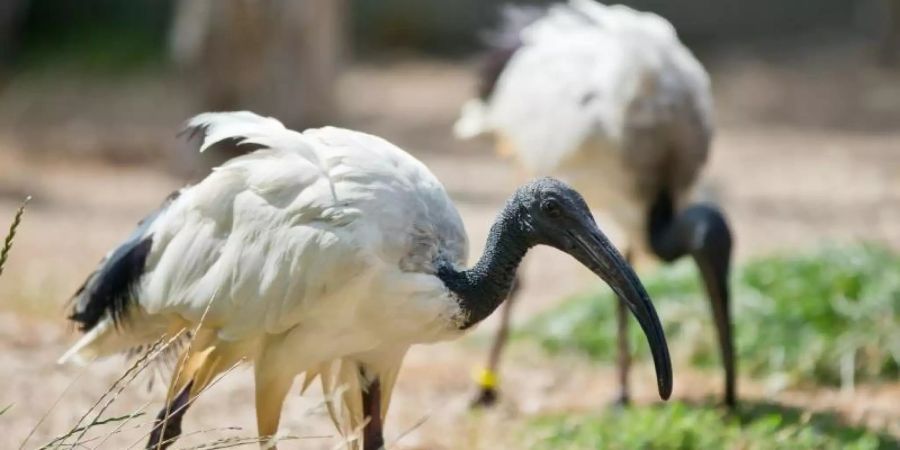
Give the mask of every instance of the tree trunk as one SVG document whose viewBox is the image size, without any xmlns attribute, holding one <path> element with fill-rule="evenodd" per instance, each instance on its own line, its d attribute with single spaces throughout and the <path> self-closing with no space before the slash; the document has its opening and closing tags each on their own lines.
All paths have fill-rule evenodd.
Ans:
<svg viewBox="0 0 900 450">
<path fill-rule="evenodd" d="M 181 0 L 177 8 L 172 40 L 174 58 L 189 71 L 191 82 L 201 89 L 201 104 L 208 109 L 225 109 L 246 108 L 277 117 L 288 125 L 301 128 L 323 124 L 333 119 L 337 112 L 334 90 L 344 46 L 344 0 Z"/>
<path fill-rule="evenodd" d="M 248 110 L 278 118 L 288 127 L 299 129 L 328 124 L 338 115 L 335 88 L 343 57 L 346 0 L 178 0 L 170 45 L 174 59 L 184 69 L 190 92 L 198 94 L 197 110 Z M 232 157 L 238 150 L 234 149 L 219 156 Z"/>
</svg>

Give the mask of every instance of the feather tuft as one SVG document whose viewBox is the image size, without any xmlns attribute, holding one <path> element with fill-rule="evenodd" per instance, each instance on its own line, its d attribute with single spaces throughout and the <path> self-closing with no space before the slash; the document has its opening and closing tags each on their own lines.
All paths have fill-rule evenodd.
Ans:
<svg viewBox="0 0 900 450">
<path fill-rule="evenodd" d="M 264 117 L 248 111 L 241 111 L 237 112 L 215 112 L 203 113 L 193 117 L 186 124 L 183 131 L 178 135 L 186 135 L 190 138 L 199 135 L 203 137 L 199 149 L 201 153 L 213 146 L 224 141 L 235 140 L 237 145 L 252 144 L 267 147 L 263 142 L 268 136 L 289 131 L 276 119 L 269 117 Z"/>
</svg>

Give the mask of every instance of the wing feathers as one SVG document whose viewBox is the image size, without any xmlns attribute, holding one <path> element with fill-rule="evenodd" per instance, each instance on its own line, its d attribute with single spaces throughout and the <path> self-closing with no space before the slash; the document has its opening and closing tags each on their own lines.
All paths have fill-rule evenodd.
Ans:
<svg viewBox="0 0 900 450">
<path fill-rule="evenodd" d="M 73 299 L 74 305 L 69 319 L 77 323 L 81 331 L 88 331 L 95 327 L 104 317 L 109 316 L 115 324 L 125 317 L 144 273 L 145 266 L 153 244 L 153 238 L 149 231 L 155 222 L 180 195 L 180 191 L 175 191 L 167 197 L 159 209 L 140 221 L 135 231 L 117 248 L 111 252 L 102 260 L 98 269 L 91 274 L 75 294 Z"/>
<path fill-rule="evenodd" d="M 248 111 L 240 111 L 238 112 L 212 112 L 199 114 L 188 121 L 183 132 L 192 136 L 202 133 L 203 138 L 199 151 L 203 152 L 216 144 L 226 140 L 237 140 L 238 145 L 251 143 L 268 147 L 265 143 L 272 136 L 288 131 L 279 120 L 269 117 L 263 117 Z"/>
<path fill-rule="evenodd" d="M 109 315 L 113 318 L 114 322 L 119 322 L 126 315 L 129 303 L 134 296 L 134 292 L 143 273 L 146 260 L 152 246 L 152 237 L 147 237 L 137 241 L 131 241 L 116 250 L 100 271 L 91 276 L 79 291 L 81 296 L 70 319 L 79 324 L 79 328 L 83 331 L 91 330 L 104 316 Z"/>
</svg>

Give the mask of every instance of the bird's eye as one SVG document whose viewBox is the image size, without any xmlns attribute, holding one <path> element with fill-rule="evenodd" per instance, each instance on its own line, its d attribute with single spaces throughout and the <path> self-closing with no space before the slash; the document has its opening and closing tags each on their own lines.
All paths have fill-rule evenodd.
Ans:
<svg viewBox="0 0 900 450">
<path fill-rule="evenodd" d="M 561 206 L 557 200 L 553 199 L 547 199 L 542 202 L 541 207 L 542 211 L 550 218 L 557 218 L 562 215 L 562 211 Z"/>
</svg>

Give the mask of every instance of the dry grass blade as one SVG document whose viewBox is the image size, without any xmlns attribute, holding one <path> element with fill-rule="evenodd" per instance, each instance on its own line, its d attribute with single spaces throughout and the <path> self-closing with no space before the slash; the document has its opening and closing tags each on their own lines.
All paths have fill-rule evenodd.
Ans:
<svg viewBox="0 0 900 450">
<path fill-rule="evenodd" d="M 99 441 L 99 442 L 96 446 L 92 447 L 92 450 L 99 450 L 110 437 L 123 431 L 125 425 L 129 421 L 125 420 L 125 421 L 120 422 L 116 429 L 104 436 L 99 436 L 84 440 L 83 440 L 76 444 L 65 444 L 74 449 L 75 445 L 83 447 L 88 443 Z M 242 427 L 226 427 L 222 428 L 211 428 L 183 434 L 180 438 L 201 434 L 226 431 L 242 431 Z M 129 429 L 137 430 L 153 423 L 144 423 L 134 425 Z M 149 405 L 149 403 L 143 406 L 142 409 Z"/>
<path fill-rule="evenodd" d="M 99 448 L 110 439 L 109 438 L 121 432 L 124 427 L 129 423 L 131 419 L 128 419 L 121 422 L 111 431 L 102 436 L 86 440 L 78 441 L 82 444 L 99 439 L 99 443 L 93 447 L 95 450 Z M 139 408 L 132 413 L 131 418 L 140 417 L 138 416 L 143 414 L 151 402 L 146 402 Z M 139 424 L 134 428 L 139 428 L 143 426 L 143 424 Z"/>
<path fill-rule="evenodd" d="M 431 418 L 432 412 L 430 412 L 425 414 L 417 421 L 410 427 L 402 432 L 395 438 L 391 447 L 395 447 L 404 438 L 422 426 Z"/>
<path fill-rule="evenodd" d="M 60 403 L 65 396 L 78 382 L 87 369 L 85 365 L 68 385 L 57 397 L 48 410 L 44 412 L 44 413 L 31 429 L 18 448 L 18 450 L 24 449 L 29 440 L 32 438 L 39 428 Z"/>
<path fill-rule="evenodd" d="M 76 423 L 74 428 L 64 435 L 65 439 L 79 433 L 76 439 L 76 444 L 86 433 L 92 427 L 98 425 L 97 421 L 103 412 L 115 401 L 118 396 L 143 370 L 155 358 L 173 342 L 181 336 L 180 332 L 173 337 L 166 341 L 161 339 L 155 343 L 124 372 L 110 387 L 79 419 Z M 103 405 L 90 423 L 82 428 L 81 425 L 94 410 L 102 404 Z M 64 441 L 55 440 L 57 449 Z M 130 420 L 128 415 L 122 420 Z"/>
<path fill-rule="evenodd" d="M 160 347 L 162 340 L 155 343 L 124 372 L 110 387 L 82 416 L 76 424 L 76 428 L 102 403 L 104 403 L 92 422 L 83 428 L 75 441 L 76 445 L 83 438 L 89 428 L 95 425 L 100 416 L 115 400 L 122 391 L 143 369 L 153 358 L 157 354 L 156 350 Z"/>
<path fill-rule="evenodd" d="M 197 435 L 204 434 L 219 432 L 234 431 L 244 431 L 243 427 L 235 426 L 227 426 L 229 427 L 210 428 L 184 433 L 179 438 L 186 438 Z"/>
<path fill-rule="evenodd" d="M 234 437 L 224 438 L 190 447 L 183 450 L 215 450 L 224 449 L 266 442 L 270 437 Z M 309 436 L 305 437 L 297 436 L 285 436 L 276 438 L 279 442 L 295 440 L 323 439 L 331 436 Z"/>
<path fill-rule="evenodd" d="M 17 229 L 19 226 L 27 203 L 31 200 L 31 196 L 27 196 L 18 209 L 13 221 L 9 228 L 9 230 L 4 241 L 2 250 L 0 250 L 0 275 L 2 275 L 4 267 L 7 261 L 16 233 Z"/>
<path fill-rule="evenodd" d="M 183 405 L 179 408 L 168 412 L 168 414 L 161 420 L 167 420 L 175 414 L 187 408 L 206 391 L 210 389 L 227 376 L 231 372 L 243 362 L 239 361 L 226 370 L 213 381 L 198 392 L 197 395 L 191 398 Z M 129 450 L 140 443 L 140 442 L 149 437 L 153 429 L 156 425 L 155 420 L 149 432 L 145 433 L 128 447 Z M 170 441 L 162 441 L 160 444 L 161 445 Z"/>
<path fill-rule="evenodd" d="M 71 447 L 78 446 L 78 442 L 71 444 L 64 444 L 64 441 L 77 433 L 83 432 L 93 427 L 128 420 L 134 417 L 145 414 L 141 412 L 137 414 L 133 413 L 122 416 L 112 417 L 105 419 L 92 421 L 91 423 L 83 427 L 74 428 L 64 435 L 57 437 L 40 448 L 40 450 L 48 449 L 52 446 L 67 445 Z"/>
<path fill-rule="evenodd" d="M 102 436 L 96 436 L 79 442 L 76 444 L 63 444 L 65 448 L 87 448 L 87 444 L 106 439 Z M 127 419 L 126 421 L 119 422 L 120 426 L 113 434 L 117 434 L 124 431 L 120 424 L 127 423 Z M 136 430 L 145 425 L 142 424 L 132 425 L 131 429 Z M 102 444 L 102 442 L 93 448 L 95 450 Z"/>
<path fill-rule="evenodd" d="M 350 431 L 347 435 L 343 436 L 341 441 L 333 446 L 331 450 L 337 450 L 347 444 L 362 440 L 362 433 L 369 419 L 367 418 L 358 426 Z"/>
</svg>

